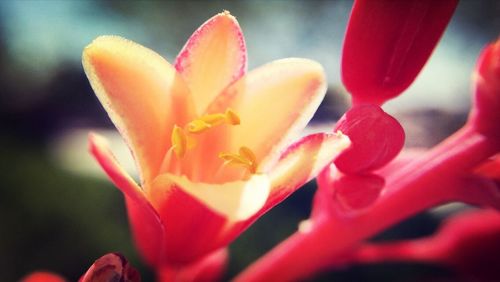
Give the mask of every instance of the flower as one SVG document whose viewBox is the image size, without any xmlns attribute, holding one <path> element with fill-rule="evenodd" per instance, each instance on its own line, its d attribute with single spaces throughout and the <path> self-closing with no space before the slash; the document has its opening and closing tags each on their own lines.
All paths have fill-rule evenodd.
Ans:
<svg viewBox="0 0 500 282">
<path fill-rule="evenodd" d="M 246 73 L 246 49 L 242 32 L 235 18 L 225 11 L 206 21 L 190 38 L 172 65 L 154 52 L 140 45 L 116 36 L 99 36 L 83 52 L 84 69 L 97 96 L 129 146 L 137 164 L 141 180 L 140 186 L 122 169 L 111 153 L 104 138 L 92 133 L 89 138 L 90 150 L 112 181 L 124 193 L 130 222 L 137 247 L 149 264 L 156 267 L 164 265 L 187 265 L 227 245 L 261 215 L 313 177 L 343 149 L 349 145 L 348 139 L 340 134 L 316 134 L 308 136 L 289 146 L 290 139 L 307 124 L 324 96 L 326 86 L 322 67 L 313 61 L 294 58 L 278 60 Z"/>
</svg>

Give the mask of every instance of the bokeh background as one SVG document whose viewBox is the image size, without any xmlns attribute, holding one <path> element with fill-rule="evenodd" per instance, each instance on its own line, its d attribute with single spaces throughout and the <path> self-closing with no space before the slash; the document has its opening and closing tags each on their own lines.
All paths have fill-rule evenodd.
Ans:
<svg viewBox="0 0 500 282">
<path fill-rule="evenodd" d="M 340 56 L 343 36 L 352 1 L 344 1 L 72 1 L 68 0 L 22 1 L 2 0 L 0 7 L 0 281 L 15 281 L 31 271 L 44 269 L 60 273 L 75 282 L 94 260 L 106 253 L 116 251 L 123 253 L 141 272 L 144 281 L 152 281 L 154 276 L 140 260 L 131 241 L 122 196 L 110 183 L 87 153 L 86 136 L 89 130 L 97 130 L 110 138 L 120 160 L 133 172 L 133 166 L 127 151 L 90 88 L 81 65 L 82 49 L 100 34 L 117 34 L 152 48 L 172 62 L 192 32 L 204 21 L 222 10 L 228 10 L 237 17 L 245 34 L 249 55 L 249 70 L 272 60 L 287 57 L 303 57 L 316 60 L 324 65 L 329 81 L 328 95 L 313 121 L 314 125 L 329 128 L 348 106 L 349 99 L 340 82 Z M 433 146 L 464 123 L 470 103 L 470 77 L 477 55 L 485 44 L 496 39 L 500 30 L 500 2 L 493 0 L 462 0 L 440 44 L 423 72 L 405 94 L 387 105 L 385 109 L 400 119 L 407 132 L 407 146 Z M 299 221 L 307 218 L 315 185 L 310 183 L 256 223 L 231 246 L 231 259 L 226 279 L 230 278 L 297 229 Z M 452 280 L 456 278 L 449 271 L 432 266 L 399 263 L 370 266 L 357 266 L 321 274 L 313 281 L 395 281 Z M 377 236 L 376 240 L 417 237 L 432 234 L 445 212 L 441 211 L 421 214 Z"/>
</svg>

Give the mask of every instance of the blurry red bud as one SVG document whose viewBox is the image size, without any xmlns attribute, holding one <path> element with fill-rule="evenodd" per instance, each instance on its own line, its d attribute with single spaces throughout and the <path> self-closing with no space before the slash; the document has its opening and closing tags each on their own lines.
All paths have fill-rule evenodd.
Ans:
<svg viewBox="0 0 500 282">
<path fill-rule="evenodd" d="M 132 282 L 140 282 L 141 280 L 140 274 L 129 264 L 125 257 L 120 254 L 116 253 L 109 253 L 96 260 L 92 266 L 88 270 L 80 279 L 79 282 L 107 282 L 111 281 Z"/>
<path fill-rule="evenodd" d="M 499 281 L 500 275 L 500 259 L 498 255 L 500 251 L 500 213 L 493 210 L 477 210 L 458 214 L 445 221 L 436 233 L 430 237 L 413 240 L 398 241 L 379 244 L 365 244 L 348 256 L 347 260 L 363 263 L 369 263 L 389 261 L 415 261 L 440 264 L 452 268 L 462 279 L 458 281 Z M 339 261 L 341 265 L 346 262 Z"/>
<path fill-rule="evenodd" d="M 60 275 L 49 272 L 43 271 L 36 271 L 24 277 L 19 281 L 22 282 L 66 282 L 67 280 L 60 276 Z"/>
<path fill-rule="evenodd" d="M 445 263 L 451 266 L 458 272 L 467 277 L 474 278 L 470 281 L 498 281 L 500 278 L 500 258 L 498 255 L 500 251 L 500 213 L 493 210 L 480 210 L 459 215 L 446 222 L 434 239 L 435 248 L 441 248 L 445 256 Z"/>
<path fill-rule="evenodd" d="M 385 182 L 383 178 L 377 175 L 371 174 L 366 175 L 343 175 L 334 180 L 332 184 L 334 191 L 334 197 L 335 201 L 342 210 L 349 213 L 362 211 L 370 207 L 375 202 L 384 186 Z"/>
<path fill-rule="evenodd" d="M 372 105 L 362 105 L 351 108 L 336 124 L 335 131 L 339 130 L 350 138 L 351 142 L 351 146 L 337 157 L 334 163 L 341 172 L 350 173 L 367 172 L 381 167 L 391 161 L 400 151 L 404 144 L 405 137 L 404 130 L 396 119 L 383 111 L 380 107 Z"/>
<path fill-rule="evenodd" d="M 371 103 L 381 105 L 387 100 L 400 94 L 412 83 L 427 61 L 443 33 L 456 7 L 458 0 L 406 0 L 402 1 L 388 0 L 356 0 L 350 16 L 343 47 L 342 62 L 342 81 L 352 96 L 354 104 Z"/>
<path fill-rule="evenodd" d="M 483 51 L 478 61 L 475 74 L 473 78 L 475 86 L 474 105 L 471 114 L 471 120 L 478 131 L 482 133 L 496 138 L 500 137 L 500 39 L 494 43 L 487 46 Z"/>
</svg>

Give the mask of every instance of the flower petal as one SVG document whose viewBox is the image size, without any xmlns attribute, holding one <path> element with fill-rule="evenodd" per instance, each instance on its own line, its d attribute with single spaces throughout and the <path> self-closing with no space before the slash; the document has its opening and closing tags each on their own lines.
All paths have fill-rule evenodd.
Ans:
<svg viewBox="0 0 500 282">
<path fill-rule="evenodd" d="M 158 54 L 138 44 L 116 36 L 101 36 L 94 40 L 90 45 L 85 48 L 83 55 L 83 67 L 96 94 L 112 120 L 130 147 L 136 160 L 142 181 L 147 182 L 157 173 L 163 158 L 170 145 L 170 133 L 174 124 L 183 124 L 189 120 L 190 107 L 189 90 L 174 68 Z"/>
<path fill-rule="evenodd" d="M 277 164 L 276 168 L 271 172 L 270 177 L 272 185 L 271 195 L 266 203 L 266 207 L 271 207 L 282 201 L 301 186 L 313 178 L 339 155 L 344 150 L 351 144 L 347 136 L 340 134 L 331 134 L 319 133 L 307 136 L 289 148 L 282 156 Z"/>
<path fill-rule="evenodd" d="M 254 175 L 249 179 L 245 181 L 241 181 L 229 182 L 221 184 L 212 184 L 191 182 L 187 177 L 170 174 L 164 174 L 157 177 L 153 183 L 153 189 L 157 189 L 160 187 L 177 187 L 207 206 L 215 212 L 225 217 L 230 221 L 236 221 L 245 219 L 251 216 L 263 206 L 268 196 L 270 188 L 270 183 L 267 175 Z M 152 197 L 153 204 L 158 203 L 157 197 Z"/>
<path fill-rule="evenodd" d="M 289 147 L 282 155 L 276 166 L 269 175 L 272 187 L 270 194 L 264 206 L 250 218 L 239 222 L 231 226 L 225 234 L 225 243 L 230 242 L 245 230 L 262 215 L 270 209 L 281 202 L 304 184 L 309 181 L 314 177 L 326 166 L 343 150 L 349 146 L 350 142 L 347 136 L 339 134 L 329 134 L 320 133 L 307 136 Z"/>
<path fill-rule="evenodd" d="M 141 189 L 134 181 L 122 168 L 116 160 L 109 149 L 106 139 L 96 134 L 89 134 L 89 149 L 111 180 L 124 195 L 126 202 L 129 219 L 134 234 L 134 238 L 137 245 L 142 254 L 150 265 L 156 265 L 160 264 L 163 247 L 163 236 L 164 230 L 163 225 L 158 215 L 145 196 L 144 192 Z"/>
<path fill-rule="evenodd" d="M 179 268 L 175 267 L 167 266 L 158 270 L 157 269 L 158 281 L 162 282 L 179 281 L 221 281 L 225 270 L 227 266 L 228 254 L 227 248 L 223 248 L 212 253 L 190 265 Z"/>
<path fill-rule="evenodd" d="M 324 96 L 326 88 L 325 77 L 322 66 L 315 62 L 304 59 L 290 58 L 272 62 L 252 71 L 229 87 L 220 95 L 208 109 L 209 113 L 221 112 L 229 107 L 239 114 L 241 124 L 225 128 L 213 129 L 220 131 L 213 134 L 228 134 L 226 143 L 213 144 L 209 137 L 205 151 L 216 150 L 209 155 L 217 155 L 217 151 L 236 152 L 243 146 L 250 148 L 254 153 L 259 166 L 258 171 L 265 172 L 273 165 L 292 137 L 298 134 L 308 123 Z M 227 131 L 221 133 L 222 129 Z"/>
<path fill-rule="evenodd" d="M 200 114 L 204 113 L 207 107 L 220 92 L 231 83 L 241 77 L 246 71 L 247 57 L 245 44 L 243 35 L 237 20 L 226 11 L 213 17 L 203 24 L 199 29 L 195 31 L 179 54 L 176 60 L 175 66 L 178 72 L 183 76 L 195 98 L 197 113 Z"/>
<path fill-rule="evenodd" d="M 149 197 L 158 212 L 168 231 L 165 235 L 166 262 L 170 264 L 183 264 L 190 263 L 201 258 L 209 253 L 226 245 L 228 240 L 233 238 L 226 234 L 227 229 L 240 219 L 244 219 L 251 216 L 259 210 L 264 204 L 269 192 L 269 182 L 267 178 L 261 175 L 253 177 L 247 181 L 241 181 L 217 185 L 190 182 L 187 178 L 164 173 L 153 182 Z"/>
</svg>

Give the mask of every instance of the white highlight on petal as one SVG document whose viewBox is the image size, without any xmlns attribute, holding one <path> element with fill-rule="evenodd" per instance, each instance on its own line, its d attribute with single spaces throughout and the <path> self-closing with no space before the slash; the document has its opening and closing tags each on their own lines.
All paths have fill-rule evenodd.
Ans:
<svg viewBox="0 0 500 282">
<path fill-rule="evenodd" d="M 305 220 L 303 220 L 299 223 L 298 227 L 298 231 L 301 233 L 309 233 L 312 229 L 313 222 L 309 219 Z"/>
<path fill-rule="evenodd" d="M 153 185 L 165 185 L 174 184 L 187 193 L 203 203 L 211 209 L 227 218 L 233 222 L 247 219 L 252 216 L 264 206 L 270 192 L 270 181 L 267 175 L 255 174 L 246 181 L 237 181 L 220 184 L 212 184 L 191 182 L 187 177 L 170 174 L 163 174 L 154 181 Z"/>
</svg>

